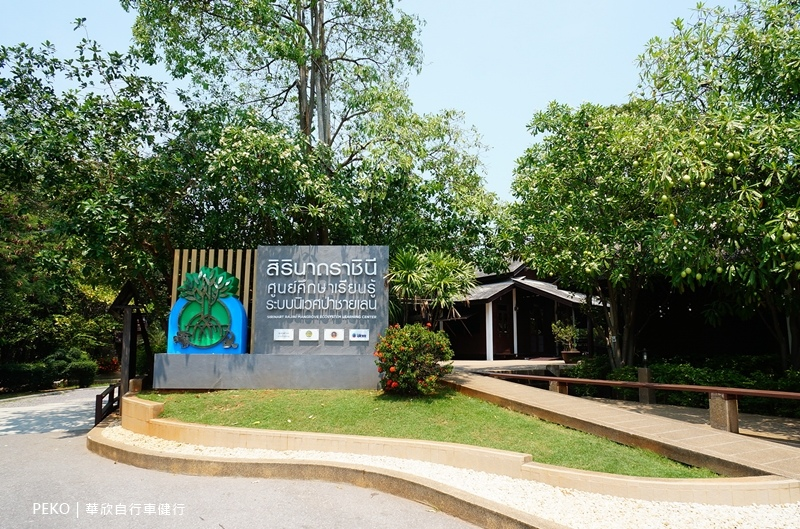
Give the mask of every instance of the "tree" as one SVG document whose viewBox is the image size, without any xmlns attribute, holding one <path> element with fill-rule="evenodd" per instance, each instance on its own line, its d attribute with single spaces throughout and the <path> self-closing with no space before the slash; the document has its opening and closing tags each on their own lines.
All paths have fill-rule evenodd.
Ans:
<svg viewBox="0 0 800 529">
<path fill-rule="evenodd" d="M 142 155 L 164 131 L 169 115 L 158 84 L 135 74 L 136 64 L 130 57 L 114 53 L 104 55 L 95 43 L 83 40 L 74 59 L 59 59 L 49 44 L 38 50 L 24 45 L 0 48 L 0 197 L 4 229 L 2 235 L 6 268 L 1 274 L 18 288 L 13 303 L 3 315 L 3 338 L 4 360 L 30 360 L 49 353 L 57 346 L 79 346 L 88 351 L 97 346 L 96 340 L 111 337 L 110 326 L 97 311 L 98 293 L 106 290 L 90 290 L 89 285 L 121 285 L 128 279 L 138 280 L 142 286 L 153 285 L 153 263 L 148 234 L 163 219 L 160 208 L 144 200 L 142 187 L 152 188 L 138 171 Z"/>
<path fill-rule="evenodd" d="M 587 103 L 576 109 L 553 102 L 546 110 L 535 114 L 529 126 L 532 134 L 542 136 L 518 161 L 512 191 L 517 200 L 509 206 L 510 226 L 515 253 L 539 274 L 556 278 L 570 287 L 601 297 L 607 326 L 610 359 L 613 366 L 632 365 L 635 358 L 639 296 L 655 272 L 653 251 L 657 221 L 655 200 L 641 197 L 647 191 L 645 175 L 650 165 L 650 153 L 658 141 L 658 131 L 663 109 L 644 102 L 633 102 L 621 107 L 606 107 Z"/>
<path fill-rule="evenodd" d="M 160 84 L 136 74 L 137 63 L 130 57 L 115 53 L 104 55 L 95 43 L 85 40 L 79 45 L 76 59 L 58 59 L 52 46 L 37 50 L 24 45 L 0 48 L 0 66 L 6 74 L 0 79 L 0 133 L 5 147 L 0 156 L 4 179 L 24 184 L 56 221 L 52 227 L 63 239 L 62 256 L 78 257 L 87 278 L 101 278 L 119 286 L 131 277 L 145 284 L 152 276 L 151 237 L 154 227 L 165 228 L 160 203 L 151 201 L 158 193 L 148 174 L 141 172 L 143 155 L 155 144 L 156 137 L 166 133 L 171 115 Z M 55 83 L 65 83 L 69 88 L 57 91 Z"/>
<path fill-rule="evenodd" d="M 37 361 L 60 350 L 76 348 L 97 358 L 104 353 L 115 324 L 107 313 L 107 303 L 112 299 L 105 288 L 94 288 L 87 284 L 81 271 L 82 263 L 81 258 L 69 259 L 65 249 L 71 246 L 69 238 L 57 232 L 56 227 L 65 220 L 49 206 L 47 196 L 34 181 L 26 181 L 24 172 L 16 172 L 13 163 L 0 167 L 0 363 Z M 5 142 L 4 129 L 0 124 L 0 145 L 4 146 L 4 155 L 17 146 Z M 11 161 L 9 156 L 0 155 L 0 164 Z"/>
<path fill-rule="evenodd" d="M 398 94 L 398 105 L 381 114 L 365 133 L 379 135 L 380 139 L 336 179 L 324 178 L 324 169 L 316 153 L 303 149 L 303 143 L 279 125 L 250 111 L 239 111 L 215 132 L 215 143 L 206 145 L 205 166 L 197 165 L 192 194 L 193 224 L 203 226 L 203 237 L 220 238 L 225 232 L 229 248 L 233 239 L 248 247 L 260 244 L 304 244 L 313 239 L 317 226 L 325 226 L 330 244 L 391 245 L 393 249 L 406 248 L 447 251 L 464 259 L 480 261 L 483 266 L 492 266 L 486 242 L 492 239 L 491 223 L 496 211 L 496 197 L 483 189 L 477 154 L 479 148 L 461 127 L 457 116 L 447 112 L 431 116 L 420 116 L 414 113 L 404 95 Z M 182 133 L 172 144 L 181 152 L 191 139 Z M 180 155 L 181 161 L 164 167 L 164 171 L 175 170 L 190 157 Z"/>
<path fill-rule="evenodd" d="M 416 37 L 418 19 L 394 9 L 392 0 L 312 0 L 304 3 L 297 0 L 205 2 L 190 0 L 120 0 L 124 8 L 139 10 L 133 33 L 145 56 L 154 61 L 160 50 L 171 72 L 179 79 L 188 75 L 203 86 L 214 89 L 220 81 L 241 82 L 237 89 L 242 102 L 255 102 L 270 115 L 277 117 L 286 112 L 292 115 L 298 131 L 312 143 L 312 137 L 323 146 L 331 147 L 337 143 L 346 146 L 337 150 L 355 155 L 358 146 L 347 146 L 346 131 L 381 100 L 380 89 L 385 79 L 399 79 L 403 72 L 419 67 L 422 52 Z M 222 95 L 231 97 L 227 83 Z"/>
<path fill-rule="evenodd" d="M 90 280 L 119 287 L 131 279 L 156 304 L 159 313 L 166 310 L 173 250 L 179 247 L 252 247 L 263 243 L 290 244 L 304 241 L 304 218 L 315 217 L 330 226 L 352 216 L 335 210 L 335 204 L 344 202 L 346 196 L 326 188 L 316 189 L 310 183 L 325 183 L 308 175 L 319 169 L 313 157 L 279 123 L 267 122 L 250 112 L 223 106 L 186 101 L 187 109 L 176 113 L 165 100 L 163 85 L 137 74 L 137 58 L 113 52 L 105 55 L 96 43 L 83 40 L 74 59 L 59 59 L 51 46 L 38 50 L 23 45 L 0 48 L 0 66 L 8 73 L 0 78 L 0 134 L 4 148 L 0 155 L 0 177 L 15 194 L 3 198 L 11 219 L 38 209 L 51 219 L 39 236 L 61 241 L 49 262 L 81 264 L 80 275 Z M 310 197 L 326 205 L 317 211 L 303 210 Z"/>
<path fill-rule="evenodd" d="M 650 196 L 662 196 L 663 233 L 658 253 L 668 275 L 682 288 L 711 283 L 728 290 L 735 305 L 758 308 L 773 330 L 785 367 L 800 368 L 800 305 L 797 294 L 800 270 L 800 242 L 796 240 L 800 219 L 800 184 L 795 159 L 800 149 L 800 15 L 796 3 L 772 0 L 746 0 L 732 10 L 700 7 L 693 22 L 675 21 L 673 34 L 668 40 L 652 39 L 642 57 L 642 92 L 669 103 L 673 110 L 669 129 L 657 151 L 659 170 L 650 174 Z"/>
<path fill-rule="evenodd" d="M 405 93 L 405 76 L 421 65 L 421 48 L 417 39 L 419 20 L 395 8 L 393 0 L 268 0 L 215 2 L 151 0 L 121 0 L 123 7 L 139 11 L 134 31 L 139 51 L 152 62 L 162 58 L 175 77 L 190 76 L 204 96 L 209 94 L 222 105 L 253 110 L 262 123 L 272 121 L 304 149 L 304 161 L 310 164 L 292 185 L 301 191 L 292 197 L 291 223 L 296 232 L 286 242 L 313 244 L 346 243 L 412 245 L 420 249 L 440 248 L 496 268 L 498 258 L 483 250 L 490 243 L 496 199 L 483 190 L 475 142 L 460 128 L 459 117 L 453 111 L 425 117 L 415 114 Z M 231 141 L 224 149 L 228 156 L 215 165 L 219 171 L 242 170 L 241 160 L 248 154 Z M 242 131 L 239 135 L 243 146 L 260 133 Z M 249 200 L 277 200 L 267 196 L 243 195 Z"/>
<path fill-rule="evenodd" d="M 213 105 L 193 110 L 179 130 L 178 135 L 156 151 L 160 171 L 166 174 L 186 171 L 186 162 L 193 160 L 189 191 L 178 203 L 185 210 L 180 216 L 188 222 L 181 240 L 193 247 L 205 246 L 253 248 L 261 244 L 305 244 L 315 239 L 319 226 L 325 226 L 329 242 L 343 243 L 349 239 L 353 219 L 352 190 L 340 181 L 322 178 L 323 169 L 314 153 L 305 149 L 301 140 L 273 120 L 265 120 L 255 112 Z"/>
<path fill-rule="evenodd" d="M 475 130 L 465 130 L 462 124 L 463 116 L 453 110 L 423 116 L 413 112 L 411 102 L 405 94 L 398 91 L 392 96 L 393 104 L 365 121 L 359 136 L 364 143 L 374 140 L 350 169 L 353 173 L 355 214 L 359 220 L 353 237 L 359 244 L 391 244 L 393 248 L 414 249 L 418 251 L 442 251 L 478 264 L 483 270 L 496 270 L 505 264 L 491 247 L 494 239 L 494 223 L 498 214 L 497 197 L 484 189 L 479 156 L 483 149 Z"/>
<path fill-rule="evenodd" d="M 469 293 L 476 284 L 474 267 L 471 263 L 461 260 L 443 252 L 435 251 L 418 253 L 410 250 L 401 250 L 394 255 L 390 262 L 387 280 L 392 298 L 395 305 L 396 320 L 404 325 L 408 324 L 414 312 L 419 312 L 423 320 L 432 325 L 445 318 L 455 316 L 455 303 L 460 300 L 468 301 Z"/>
</svg>

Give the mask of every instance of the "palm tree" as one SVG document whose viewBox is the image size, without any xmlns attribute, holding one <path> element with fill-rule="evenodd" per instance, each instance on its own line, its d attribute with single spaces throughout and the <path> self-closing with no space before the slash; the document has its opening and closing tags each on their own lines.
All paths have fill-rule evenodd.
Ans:
<svg viewBox="0 0 800 529">
<path fill-rule="evenodd" d="M 387 278 L 393 300 L 393 319 L 403 324 L 407 323 L 411 313 L 419 310 L 423 319 L 433 324 L 446 317 L 457 317 L 458 313 L 455 309 L 455 302 L 461 299 L 468 301 L 468 295 L 476 283 L 474 265 L 441 251 L 419 252 L 407 250 L 398 252 L 390 262 L 389 271 Z"/>
</svg>

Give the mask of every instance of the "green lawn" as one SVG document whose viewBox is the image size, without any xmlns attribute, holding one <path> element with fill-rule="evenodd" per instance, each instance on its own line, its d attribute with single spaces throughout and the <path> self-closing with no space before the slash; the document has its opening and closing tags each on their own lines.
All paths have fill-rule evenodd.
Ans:
<svg viewBox="0 0 800 529">
<path fill-rule="evenodd" d="M 461 443 L 532 454 L 533 461 L 579 469 L 635 476 L 683 478 L 704 478 L 717 476 L 709 470 L 689 467 L 644 450 L 621 445 L 605 439 L 550 423 L 447 390 L 434 397 L 401 398 L 374 391 L 348 390 L 238 390 L 201 393 L 142 393 L 142 398 L 165 403 L 163 416 L 184 421 L 226 426 L 417 439 Z"/>
</svg>

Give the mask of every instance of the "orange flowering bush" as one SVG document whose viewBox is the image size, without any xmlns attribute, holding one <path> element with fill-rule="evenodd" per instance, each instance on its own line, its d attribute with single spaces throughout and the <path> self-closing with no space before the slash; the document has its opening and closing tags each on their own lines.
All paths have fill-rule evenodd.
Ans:
<svg viewBox="0 0 800 529">
<path fill-rule="evenodd" d="M 412 395 L 417 394 L 433 394 L 437 389 L 439 378 L 451 372 L 453 352 L 447 335 L 442 331 L 435 331 L 430 328 L 430 324 L 423 326 L 418 323 L 401 327 L 397 325 L 390 326 L 384 335 L 379 338 L 375 353 L 377 369 L 381 376 L 380 384 L 384 392 Z"/>
</svg>

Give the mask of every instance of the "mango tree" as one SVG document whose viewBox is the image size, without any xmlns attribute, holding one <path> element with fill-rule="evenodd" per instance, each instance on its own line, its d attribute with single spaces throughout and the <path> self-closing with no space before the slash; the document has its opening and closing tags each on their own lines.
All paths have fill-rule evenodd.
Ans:
<svg viewBox="0 0 800 529">
<path fill-rule="evenodd" d="M 514 252 L 539 274 L 560 282 L 563 286 L 598 296 L 602 302 L 608 333 L 609 356 L 613 366 L 632 365 L 635 359 L 639 296 L 655 271 L 653 251 L 658 220 L 655 200 L 647 195 L 645 173 L 652 170 L 650 153 L 658 141 L 659 124 L 663 121 L 661 108 L 645 103 L 633 103 L 620 107 L 606 107 L 587 103 L 576 109 L 553 102 L 546 110 L 535 114 L 529 126 L 530 131 L 540 138 L 518 161 L 512 191 L 517 200 L 509 206 L 511 237 L 514 242 Z"/>
<path fill-rule="evenodd" d="M 675 20 L 673 36 L 666 40 L 652 39 L 641 59 L 644 94 L 671 105 L 671 122 L 655 155 L 660 170 L 651 174 L 650 196 L 660 200 L 662 233 L 657 254 L 666 272 L 680 288 L 712 283 L 728 291 L 734 307 L 757 309 L 770 326 L 778 344 L 784 368 L 800 366 L 800 302 L 797 295 L 800 284 L 800 224 L 800 183 L 796 160 L 800 147 L 800 13 L 794 3 L 774 0 L 746 0 L 732 10 L 700 8 L 692 22 Z"/>
</svg>

